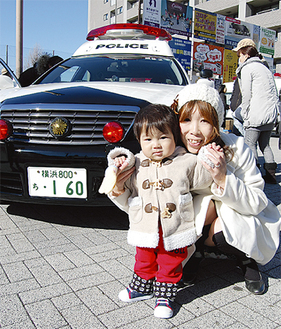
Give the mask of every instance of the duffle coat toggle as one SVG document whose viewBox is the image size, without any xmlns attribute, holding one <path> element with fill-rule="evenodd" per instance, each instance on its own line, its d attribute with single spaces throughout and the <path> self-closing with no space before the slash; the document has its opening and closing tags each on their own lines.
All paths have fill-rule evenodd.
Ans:
<svg viewBox="0 0 281 329">
<path fill-rule="evenodd" d="M 142 184 L 142 188 L 144 189 L 148 189 L 152 186 L 155 190 L 162 190 L 162 191 L 166 188 L 168 188 L 172 186 L 173 182 L 171 179 L 166 178 L 164 179 L 156 179 L 155 181 L 151 182 L 150 183 L 149 179 L 145 180 Z M 165 159 L 161 162 L 151 161 L 153 160 L 147 159 L 143 160 L 140 165 L 143 167 L 148 167 L 151 165 L 150 164 L 155 166 L 158 168 L 162 167 L 164 165 L 168 165 L 172 163 L 173 162 L 172 160 L 167 158 L 168 159 Z"/>
<path fill-rule="evenodd" d="M 168 188 L 172 186 L 173 182 L 171 179 L 167 178 L 163 179 L 156 179 L 155 181 L 151 182 L 150 183 L 149 179 L 145 180 L 142 184 L 142 188 L 146 190 L 150 188 L 151 187 L 155 190 L 159 190 L 164 191 L 165 188 Z M 171 218 L 172 216 L 172 212 L 176 210 L 176 205 L 172 203 L 166 203 L 166 207 L 164 209 L 160 214 L 161 218 Z M 172 159 L 167 159 L 167 161 L 161 162 L 157 162 L 146 159 L 147 160 L 145 160 L 141 162 L 141 166 L 146 167 L 147 167 L 151 164 L 157 166 L 155 167 L 159 168 L 163 165 L 168 165 L 172 163 Z M 144 207 L 145 212 L 150 213 L 153 211 L 159 211 L 158 207 L 154 206 L 150 203 Z"/>
<path fill-rule="evenodd" d="M 143 182 L 142 184 L 142 188 L 145 189 L 150 189 L 148 188 L 152 187 L 156 190 L 162 190 L 162 191 L 166 188 L 172 187 L 173 181 L 167 178 L 166 178 L 162 180 L 158 179 L 153 182 L 149 182 L 149 180 L 148 179 Z"/>
<path fill-rule="evenodd" d="M 161 218 L 171 218 L 172 214 L 170 214 L 176 210 L 176 205 L 173 203 L 166 203 L 166 207 L 164 209 L 161 213 Z M 144 207 L 145 212 L 148 213 L 152 213 L 154 211 L 159 211 L 158 207 L 154 206 L 150 203 Z"/>
<path fill-rule="evenodd" d="M 151 163 L 153 165 L 154 165 L 159 168 L 164 165 L 168 165 L 172 163 L 173 161 L 172 159 L 166 158 L 162 160 L 162 162 L 157 161 L 153 161 L 150 159 L 146 159 L 142 161 L 141 161 L 140 165 L 143 167 L 149 167 Z"/>
</svg>

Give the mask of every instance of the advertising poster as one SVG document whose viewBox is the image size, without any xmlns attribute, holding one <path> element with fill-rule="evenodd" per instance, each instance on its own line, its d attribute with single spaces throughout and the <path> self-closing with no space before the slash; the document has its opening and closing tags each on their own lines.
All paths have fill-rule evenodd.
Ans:
<svg viewBox="0 0 281 329">
<path fill-rule="evenodd" d="M 260 26 L 254 25 L 252 25 L 253 34 L 252 35 L 252 40 L 257 44 L 255 45 L 259 45 L 260 39 Z"/>
<path fill-rule="evenodd" d="M 192 7 L 179 3 L 166 0 L 162 0 L 161 13 L 161 27 L 169 32 L 169 33 L 174 34 L 189 36 L 191 36 L 192 19 L 193 11 Z"/>
<path fill-rule="evenodd" d="M 194 18 L 194 37 L 197 38 L 209 41 L 211 41 L 215 42 L 216 40 L 216 25 L 217 19 L 216 14 L 197 9 L 195 9 Z"/>
<path fill-rule="evenodd" d="M 260 30 L 260 45 L 259 52 L 266 54 L 268 54 L 274 56 L 274 50 L 275 38 L 276 32 L 273 30 L 268 29 L 261 27 Z"/>
<path fill-rule="evenodd" d="M 160 28 L 161 10 L 161 0 L 143 0 L 143 16 L 142 23 L 145 25 L 147 25 Z"/>
<path fill-rule="evenodd" d="M 169 45 L 171 48 L 176 59 L 179 61 L 186 71 L 189 71 L 191 67 L 191 41 L 178 38 L 173 38 L 173 40 L 169 41 Z"/>
<path fill-rule="evenodd" d="M 233 78 L 236 77 L 236 71 L 238 64 L 238 58 L 237 54 L 234 51 L 226 49 L 224 51 L 224 55 L 223 74 L 223 83 L 229 82 L 233 82 Z"/>
<path fill-rule="evenodd" d="M 217 15 L 216 32 L 216 40 L 215 42 L 220 44 L 224 44 L 225 42 L 225 19 L 226 17 L 222 15 L 218 14 Z"/>
<path fill-rule="evenodd" d="M 223 62 L 224 48 L 222 47 L 206 44 L 195 42 L 194 43 L 193 52 L 193 56 L 194 70 L 199 70 L 199 68 L 203 66 L 206 69 L 210 69 L 214 72 L 212 73 L 219 75 L 223 75 Z"/>
<path fill-rule="evenodd" d="M 240 40 L 246 38 L 252 38 L 257 45 L 259 42 L 259 32 L 258 27 L 254 25 L 249 23 L 243 22 L 239 20 L 228 17 L 226 17 L 225 22 L 225 45 L 234 48 Z"/>
</svg>

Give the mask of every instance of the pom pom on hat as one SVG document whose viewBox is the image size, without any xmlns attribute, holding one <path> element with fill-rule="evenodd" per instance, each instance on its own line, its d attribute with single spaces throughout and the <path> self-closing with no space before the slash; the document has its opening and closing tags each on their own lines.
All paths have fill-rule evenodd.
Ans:
<svg viewBox="0 0 281 329">
<path fill-rule="evenodd" d="M 210 104 L 216 111 L 218 115 L 219 123 L 219 127 L 221 127 L 223 121 L 224 115 L 224 106 L 217 90 L 216 89 L 205 84 L 190 84 L 182 89 L 179 93 L 176 98 L 177 102 L 177 107 L 176 111 L 178 112 L 184 104 L 190 101 L 199 100 L 204 101 Z"/>
</svg>

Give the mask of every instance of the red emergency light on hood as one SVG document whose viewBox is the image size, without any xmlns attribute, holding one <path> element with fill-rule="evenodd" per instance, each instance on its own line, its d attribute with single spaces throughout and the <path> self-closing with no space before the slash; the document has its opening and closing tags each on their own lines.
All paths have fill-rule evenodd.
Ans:
<svg viewBox="0 0 281 329">
<path fill-rule="evenodd" d="M 114 24 L 98 28 L 90 31 L 87 36 L 88 41 L 96 39 L 94 38 L 105 39 L 115 39 L 119 38 L 126 39 L 153 38 L 170 41 L 172 37 L 166 30 L 155 27 L 145 25 L 129 23 L 125 23 L 123 24 Z"/>
</svg>

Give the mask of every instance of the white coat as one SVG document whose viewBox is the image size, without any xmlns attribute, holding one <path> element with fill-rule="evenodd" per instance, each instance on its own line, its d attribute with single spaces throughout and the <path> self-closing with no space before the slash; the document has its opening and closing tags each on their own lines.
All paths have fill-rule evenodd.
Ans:
<svg viewBox="0 0 281 329">
<path fill-rule="evenodd" d="M 276 120 L 279 109 L 279 101 L 277 91 L 272 73 L 262 62 L 258 57 L 247 58 L 245 62 L 239 65 L 236 71 L 242 95 L 242 102 L 237 111 L 242 116 L 244 128 L 253 128 L 271 124 L 273 126 Z"/>
<path fill-rule="evenodd" d="M 227 171 L 224 191 L 217 189 L 213 183 L 211 187 L 203 191 L 198 191 L 199 195 L 194 196 L 195 223 L 198 236 L 201 235 L 208 206 L 211 199 L 215 200 L 216 209 L 218 216 L 221 220 L 223 233 L 228 244 L 246 253 L 248 257 L 252 258 L 263 265 L 269 262 L 274 256 L 279 245 L 279 238 L 281 223 L 281 219 L 280 214 L 276 206 L 268 199 L 263 191 L 264 183 L 260 172 L 256 166 L 256 162 L 253 153 L 245 143 L 243 137 L 238 137 L 233 134 L 227 134 L 221 133 L 222 140 L 234 150 L 234 157 L 227 165 Z"/>
<path fill-rule="evenodd" d="M 205 169 L 200 160 L 196 155 L 189 153 L 182 147 L 176 147 L 174 153 L 160 162 L 155 162 L 150 160 L 141 152 L 135 155 L 136 160 L 135 165 L 136 169 L 130 178 L 126 182 L 126 188 L 124 193 L 118 197 L 114 197 L 109 194 L 109 198 L 122 210 L 129 214 L 130 227 L 128 233 L 128 243 L 135 246 L 150 248 L 157 248 L 159 241 L 159 221 L 161 224 L 164 246 L 167 251 L 185 247 L 193 244 L 196 240 L 197 236 L 194 221 L 194 215 L 192 197 L 190 191 L 194 189 L 198 190 L 207 188 L 212 182 L 212 178 L 209 172 Z"/>
</svg>

